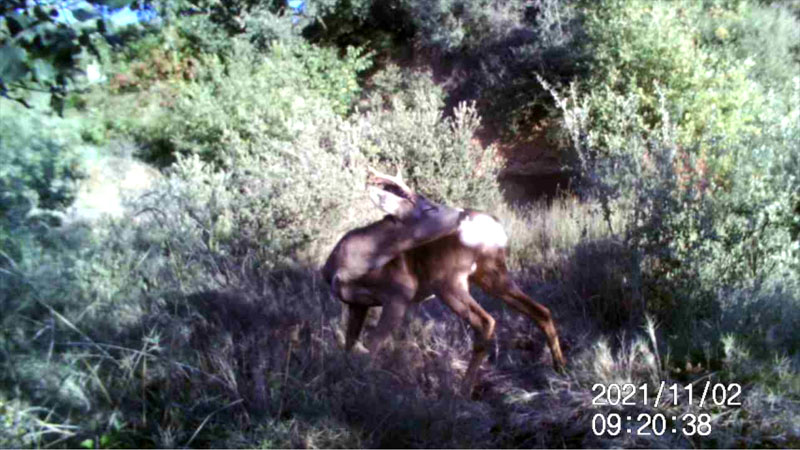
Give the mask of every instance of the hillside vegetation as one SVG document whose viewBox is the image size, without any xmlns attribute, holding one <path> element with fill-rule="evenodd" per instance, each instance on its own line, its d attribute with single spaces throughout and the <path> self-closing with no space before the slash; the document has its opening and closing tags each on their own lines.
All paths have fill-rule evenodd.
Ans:
<svg viewBox="0 0 800 450">
<path fill-rule="evenodd" d="M 155 2 L 157 19 L 91 38 L 96 57 L 85 52 L 78 65 L 99 64 L 102 80 L 79 77 L 58 87 L 58 99 L 16 83 L 0 106 L 0 447 L 438 447 L 800 447 L 800 5 L 796 1 L 480 0 L 318 0 L 298 15 L 279 2 L 178 0 Z M 401 171 L 410 186 L 438 202 L 488 211 L 498 217 L 510 235 L 509 264 L 522 289 L 553 311 L 568 361 L 566 373 L 553 373 L 544 335 L 529 321 L 478 291 L 473 293 L 498 321 L 496 344 L 471 397 L 459 391 L 473 341 L 470 330 L 436 299 L 415 307 L 380 355 L 344 355 L 344 311 L 317 271 L 342 233 L 382 217 L 364 194 L 367 165 Z M 544 128 L 548 145 L 572 177 L 570 193 L 520 206 L 506 205 L 497 176 L 503 164 L 495 144 L 531 139 Z M 686 426 L 683 413 L 703 418 L 697 432 L 635 433 L 643 419 L 629 421 L 635 432 L 598 433 L 598 416 L 664 413 L 668 430 Z M 647 386 L 651 399 L 624 406 L 595 401 L 597 384 Z M 740 405 L 687 400 L 690 386 L 697 397 L 705 384 L 741 387 Z M 675 387 L 657 409 L 651 398 L 663 383 Z"/>
</svg>

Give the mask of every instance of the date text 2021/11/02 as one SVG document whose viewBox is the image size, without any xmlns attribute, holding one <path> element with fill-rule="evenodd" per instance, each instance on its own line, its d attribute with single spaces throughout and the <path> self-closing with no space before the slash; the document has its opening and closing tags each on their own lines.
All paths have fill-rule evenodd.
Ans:
<svg viewBox="0 0 800 450">
<path fill-rule="evenodd" d="M 673 384 L 667 387 L 666 382 L 662 381 L 656 390 L 647 384 L 635 385 L 630 383 L 624 384 L 605 384 L 597 383 L 592 386 L 593 397 L 592 406 L 651 406 L 655 408 L 662 406 L 666 407 L 684 404 L 701 408 L 705 406 L 742 406 L 741 400 L 742 386 L 737 383 L 713 383 L 709 380 L 702 385 L 688 384 L 684 386 Z"/>
</svg>

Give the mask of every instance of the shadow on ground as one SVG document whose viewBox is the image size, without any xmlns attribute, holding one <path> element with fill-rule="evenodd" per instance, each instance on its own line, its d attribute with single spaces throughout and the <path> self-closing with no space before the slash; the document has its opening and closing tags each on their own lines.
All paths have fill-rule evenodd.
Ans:
<svg viewBox="0 0 800 450">
<path fill-rule="evenodd" d="M 270 274 L 260 292 L 199 292 L 164 303 L 142 329 L 161 329 L 164 357 L 174 367 L 157 383 L 149 383 L 148 401 L 158 398 L 151 421 L 159 428 L 183 429 L 182 439 L 193 436 L 192 446 L 231 445 L 243 437 L 230 434 L 233 428 L 250 442 L 257 435 L 277 445 L 297 447 L 482 447 L 588 445 L 594 440 L 584 420 L 577 420 L 584 398 L 553 386 L 568 380 L 555 374 L 543 334 L 533 323 L 494 300 L 475 294 L 498 320 L 497 339 L 489 361 L 483 366 L 481 380 L 470 398 L 460 394 L 461 381 L 471 349 L 471 330 L 435 298 L 411 310 L 392 340 L 377 357 L 344 354 L 342 348 L 342 310 L 313 271 L 302 270 Z M 525 289 L 555 311 L 568 357 L 577 351 L 593 333 L 556 286 L 533 283 Z M 164 422 L 164 418 L 180 417 L 181 422 Z M 536 428 L 547 423 L 546 433 Z"/>
</svg>

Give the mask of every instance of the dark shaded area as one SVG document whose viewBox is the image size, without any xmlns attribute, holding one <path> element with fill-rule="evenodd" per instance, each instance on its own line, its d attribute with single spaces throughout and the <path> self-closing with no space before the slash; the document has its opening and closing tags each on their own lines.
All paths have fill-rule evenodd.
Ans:
<svg viewBox="0 0 800 450">
<path fill-rule="evenodd" d="M 397 0 L 379 0 L 371 2 L 367 9 L 361 5 L 355 5 L 350 0 L 346 0 L 339 3 L 335 9 L 320 19 L 313 22 L 304 28 L 302 32 L 303 37 L 310 42 L 333 45 L 343 50 L 348 46 L 366 46 L 383 55 L 403 56 L 409 48 L 409 44 L 413 41 L 416 30 L 409 12 L 403 6 L 402 2 Z"/>
<path fill-rule="evenodd" d="M 554 107 L 552 99 L 533 74 L 539 74 L 554 86 L 564 86 L 588 72 L 592 55 L 585 47 L 580 16 L 559 24 L 561 38 L 555 39 L 554 31 L 543 25 L 541 6 L 536 2 L 526 7 L 518 27 L 511 30 L 474 30 L 486 36 L 472 36 L 474 41 L 449 49 L 426 40 L 414 19 L 414 14 L 436 14 L 435 7 L 428 11 L 412 11 L 413 7 L 421 10 L 425 5 L 413 5 L 397 0 L 379 0 L 365 8 L 348 1 L 340 3 L 332 12 L 303 29 L 303 36 L 311 42 L 339 47 L 343 51 L 348 45 L 365 46 L 376 52 L 376 64 L 362 75 L 367 79 L 390 61 L 402 67 L 431 70 L 435 81 L 446 90 L 444 114 L 449 115 L 460 102 L 476 102 L 485 128 L 497 137 L 506 140 L 526 134 L 529 127 L 550 114 Z M 453 17 L 468 16 L 476 11 L 465 11 L 466 5 L 454 4 Z"/>
<path fill-rule="evenodd" d="M 390 62 L 408 69 L 430 70 L 436 83 L 446 91 L 444 113 L 448 117 L 460 102 L 475 102 L 482 119 L 482 126 L 478 133 L 484 146 L 496 142 L 510 142 L 534 136 L 538 127 L 555 113 L 552 96 L 533 74 L 539 74 L 552 86 L 565 86 L 588 73 L 592 57 L 587 48 L 580 15 L 559 24 L 559 31 L 554 31 L 543 24 L 545 20 L 539 4 L 535 2 L 526 8 L 519 26 L 511 30 L 480 30 L 487 35 L 481 40 L 450 49 L 425 41 L 416 23 L 409 5 L 397 0 L 373 2 L 366 12 L 348 2 L 336 8 L 335 12 L 304 29 L 304 36 L 314 42 L 336 46 L 342 49 L 349 45 L 365 45 L 376 51 L 376 64 L 362 75 L 366 80 Z M 525 205 L 544 199 L 550 201 L 573 190 L 575 182 L 568 171 L 545 175 L 501 175 L 500 180 L 506 202 L 515 205 Z M 475 13 L 462 11 L 465 6 L 454 5 L 454 15 Z"/>
<path fill-rule="evenodd" d="M 545 199 L 548 204 L 564 195 L 573 195 L 575 181 L 574 178 L 570 173 L 565 172 L 563 173 L 540 175 L 506 175 L 499 178 L 500 185 L 503 191 L 504 199 L 508 204 L 518 206 L 527 206 Z"/>
</svg>

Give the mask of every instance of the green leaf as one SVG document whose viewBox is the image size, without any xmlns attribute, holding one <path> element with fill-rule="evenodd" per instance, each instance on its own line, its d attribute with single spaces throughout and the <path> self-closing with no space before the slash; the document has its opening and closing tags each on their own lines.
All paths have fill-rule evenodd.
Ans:
<svg viewBox="0 0 800 450">
<path fill-rule="evenodd" d="M 59 40 L 59 30 L 57 25 L 53 23 L 45 23 L 36 28 L 38 32 L 43 46 L 48 47 Z"/>
<path fill-rule="evenodd" d="M 84 439 L 86 440 L 82 441 L 81 440 L 80 447 L 88 449 L 92 449 L 94 446 L 94 441 L 91 439 Z"/>
<path fill-rule="evenodd" d="M 19 33 L 16 37 L 16 42 L 24 42 L 24 44 L 30 45 L 35 40 L 38 35 L 34 29 L 27 29 Z"/>
<path fill-rule="evenodd" d="M 39 20 L 44 21 L 50 21 L 51 19 L 51 14 L 49 14 L 47 10 L 40 5 L 36 5 L 33 10 L 34 12 L 35 17 Z"/>
<path fill-rule="evenodd" d="M 30 25 L 30 18 L 25 15 L 16 13 L 5 17 L 6 24 L 8 29 L 11 36 L 15 36 L 26 28 Z"/>
<path fill-rule="evenodd" d="M 53 81 L 57 75 L 57 71 L 55 67 L 49 62 L 45 60 L 41 59 L 37 59 L 33 61 L 32 68 L 34 75 L 39 82 Z"/>
<path fill-rule="evenodd" d="M 27 54 L 24 49 L 7 44 L 0 48 L 0 77 L 6 82 L 14 82 L 24 77 L 28 73 L 27 60 Z"/>
<path fill-rule="evenodd" d="M 73 16 L 78 20 L 83 22 L 94 18 L 98 16 L 98 13 L 90 6 L 84 6 L 71 11 Z"/>
<path fill-rule="evenodd" d="M 132 4 L 134 0 L 102 0 L 97 2 L 98 3 L 107 6 L 112 9 L 119 9 Z"/>
</svg>

